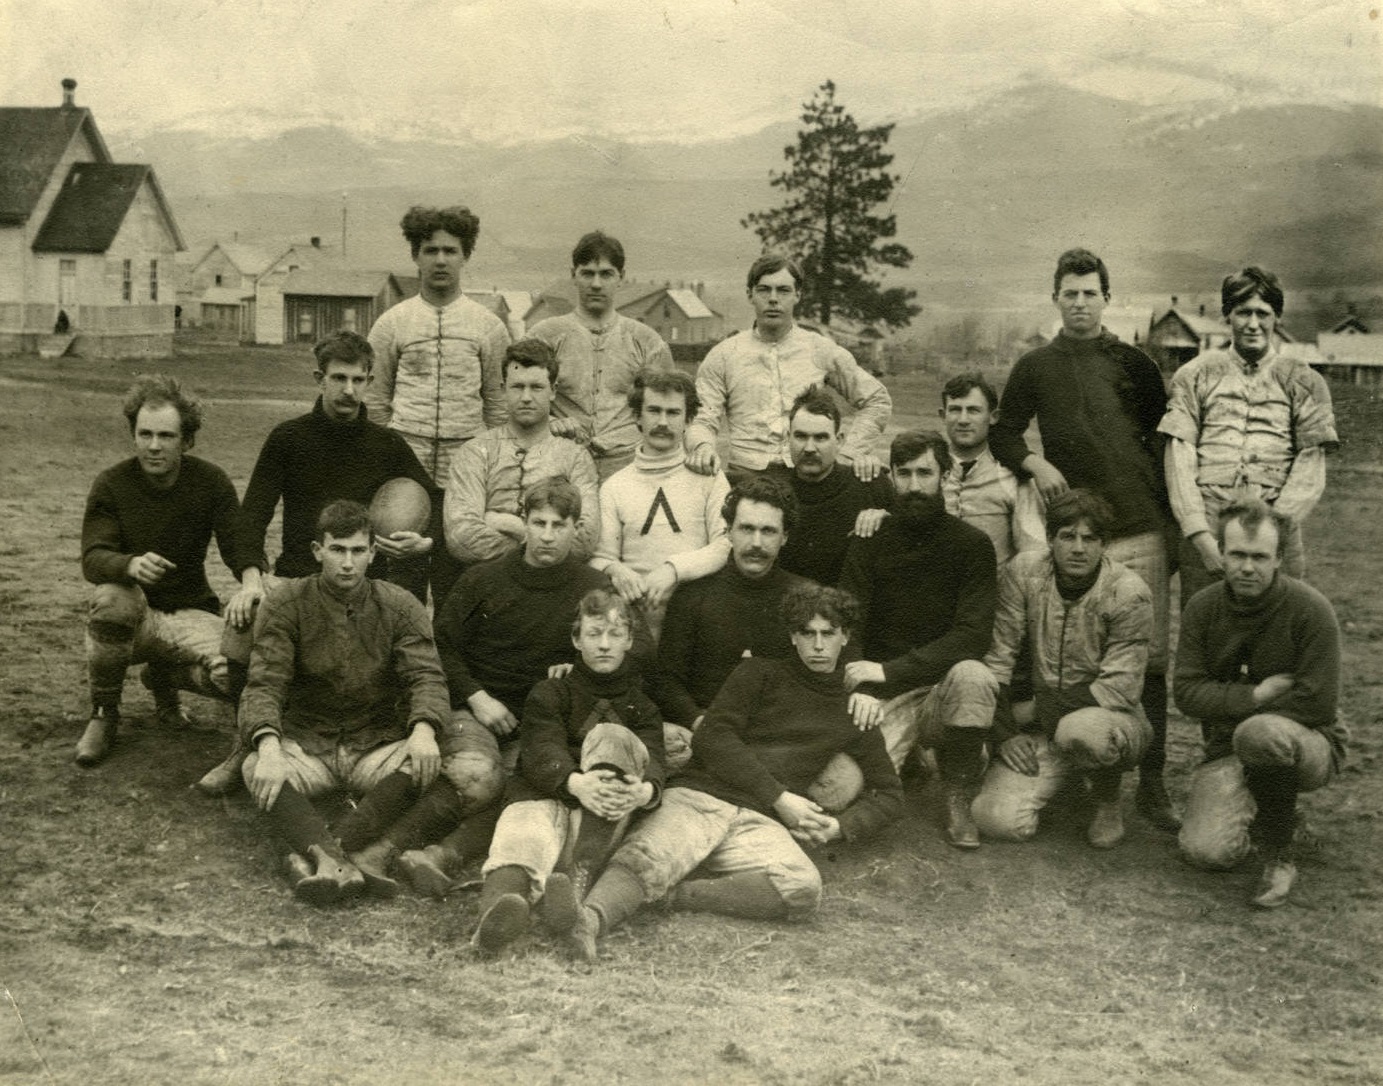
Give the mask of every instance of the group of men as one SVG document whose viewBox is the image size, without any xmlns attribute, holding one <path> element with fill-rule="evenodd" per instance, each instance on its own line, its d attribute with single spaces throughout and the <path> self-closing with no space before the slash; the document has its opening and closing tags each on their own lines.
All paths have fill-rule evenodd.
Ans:
<svg viewBox="0 0 1383 1086">
<path fill-rule="evenodd" d="M 201 422 L 200 404 L 168 377 L 141 377 L 124 404 L 137 454 L 96 479 L 83 521 L 83 572 L 95 587 L 86 631 L 93 712 L 76 752 L 82 766 L 102 762 L 116 739 L 124 671 L 140 661 L 162 722 L 181 721 L 180 688 L 237 704 L 235 749 L 198 784 L 215 793 L 243 780 L 284 847 L 294 892 L 314 904 L 397 892 L 399 878 L 440 897 L 467 863 L 486 856 L 476 947 L 493 954 L 527 929 L 531 907 L 588 958 L 602 935 L 646 901 L 763 918 L 804 915 L 818 904 L 821 880 L 804 847 L 865 836 L 898 816 L 909 756 L 930 750 L 945 797 L 944 836 L 957 849 L 1033 836 L 1042 809 L 1064 792 L 1089 795 L 1089 844 L 1106 849 L 1122 840 L 1121 776 L 1138 768 L 1137 809 L 1198 864 L 1233 867 L 1256 845 L 1264 862 L 1254 901 L 1272 907 L 1288 899 L 1297 792 L 1323 786 L 1341 766 L 1338 632 L 1330 605 L 1304 581 L 1299 525 L 1324 488 L 1324 453 L 1336 440 L 1325 382 L 1279 350 L 1272 331 L 1284 301 L 1275 277 L 1251 267 L 1222 286 L 1233 346 L 1204 354 L 1175 373 L 1170 400 L 1155 364 L 1102 329 L 1110 282 L 1102 261 L 1082 249 L 1062 254 L 1053 282 L 1061 334 L 1016 363 L 1001 400 L 980 374 L 956 376 L 942 390 L 942 431 L 907 430 L 892 439 L 885 467 L 873 452 L 892 415 L 888 390 L 831 340 L 795 322 L 802 272 L 786 257 L 764 256 L 748 272 L 754 326 L 716 345 L 691 380 L 652 330 L 614 310 L 626 256 L 615 238 L 588 233 L 572 252 L 575 311 L 540 322 L 519 342 L 459 288 L 480 224 L 466 209 L 412 208 L 401 223 L 420 273 L 420 293 L 382 315 L 368 338 L 341 331 L 316 344 L 318 398 L 311 412 L 273 429 L 241 503 L 221 470 L 189 453 Z M 1182 710 L 1203 723 L 1207 758 L 1194 772 L 1183 826 L 1164 789 L 1170 572 L 1180 562 L 1183 612 L 1174 691 Z M 367 507 L 384 482 L 411 478 L 429 497 L 425 529 L 377 533 Z M 211 536 L 241 587 L 222 612 L 203 569 Z M 266 529 L 282 502 L 282 547 L 272 570 L 265 554 Z M 344 793 L 356 800 L 331 819 L 316 803 Z M 1023 437 L 1036 415 L 1043 452 Z"/>
</svg>

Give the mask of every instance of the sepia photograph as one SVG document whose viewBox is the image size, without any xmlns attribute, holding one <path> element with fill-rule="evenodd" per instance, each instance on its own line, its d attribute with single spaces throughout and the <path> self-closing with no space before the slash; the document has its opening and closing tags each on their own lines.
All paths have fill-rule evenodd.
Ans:
<svg viewBox="0 0 1383 1086">
<path fill-rule="evenodd" d="M 1377 0 L 990 0 L 606 0 L 0 1 L 0 1084 L 926 1084 L 1354 1086 L 1383 1082 L 1383 664 L 1383 14 Z"/>
</svg>

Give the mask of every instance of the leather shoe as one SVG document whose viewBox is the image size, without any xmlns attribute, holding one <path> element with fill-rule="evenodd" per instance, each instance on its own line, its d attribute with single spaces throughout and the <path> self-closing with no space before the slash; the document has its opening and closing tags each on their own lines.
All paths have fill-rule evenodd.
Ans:
<svg viewBox="0 0 1383 1086">
<path fill-rule="evenodd" d="M 308 855 L 314 867 L 313 874 L 301 878 L 294 887 L 296 895 L 314 905 L 324 906 L 361 896 L 365 889 L 365 879 L 359 870 L 352 865 L 328 854 L 320 845 L 312 845 Z M 302 869 L 296 869 L 293 874 L 299 874 Z"/>
<path fill-rule="evenodd" d="M 578 913 L 576 922 L 568 933 L 567 940 L 568 949 L 575 959 L 587 962 L 595 962 L 598 957 L 598 938 L 600 927 L 599 914 L 589 906 L 582 906 Z"/>
<path fill-rule="evenodd" d="M 1280 907 L 1286 903 L 1297 877 L 1296 865 L 1281 855 L 1267 857 L 1251 902 L 1257 907 L 1266 909 Z"/>
<path fill-rule="evenodd" d="M 205 796 L 220 796 L 230 793 L 242 780 L 241 770 L 247 753 L 238 744 L 227 758 L 204 774 L 193 786 Z"/>
<path fill-rule="evenodd" d="M 482 917 L 472 939 L 472 946 L 486 956 L 496 955 L 525 931 L 529 920 L 529 905 L 523 895 L 515 893 L 507 893 L 500 896 Z"/>
<path fill-rule="evenodd" d="M 1140 781 L 1136 792 L 1135 807 L 1141 817 L 1156 829 L 1166 832 L 1177 832 L 1181 826 L 1181 821 L 1174 813 L 1163 781 L 1156 777 Z"/>
<path fill-rule="evenodd" d="M 396 862 L 397 867 L 416 892 L 440 900 L 448 896 L 456 887 L 456 881 L 446 873 L 444 851 L 440 846 L 432 845 L 420 850 L 409 850 L 400 854 Z"/>
<path fill-rule="evenodd" d="M 366 891 L 372 896 L 390 900 L 399 894 L 399 883 L 388 875 L 389 867 L 397 851 L 389 841 L 378 841 L 364 849 L 349 856 L 350 863 L 357 869 L 364 879 Z"/>
<path fill-rule="evenodd" d="M 119 719 L 118 709 L 103 706 L 95 709 L 76 747 L 75 760 L 77 764 L 88 768 L 99 764 L 107 757 L 115 742 Z"/>
<path fill-rule="evenodd" d="M 538 906 L 540 918 L 547 930 L 554 935 L 566 935 L 576 924 L 581 908 L 581 903 L 571 877 L 563 872 L 555 872 L 547 878 L 543 895 Z"/>
<path fill-rule="evenodd" d="M 973 850 L 980 848 L 980 839 L 978 829 L 971 814 L 971 801 L 967 792 L 960 789 L 951 789 L 947 795 L 947 821 L 946 832 L 948 843 L 956 848 L 964 850 Z"/>
<path fill-rule="evenodd" d="M 1097 804 L 1094 816 L 1087 832 L 1087 838 L 1090 845 L 1095 848 L 1103 849 L 1114 848 L 1123 838 L 1125 833 L 1119 801 L 1115 799 Z"/>
</svg>

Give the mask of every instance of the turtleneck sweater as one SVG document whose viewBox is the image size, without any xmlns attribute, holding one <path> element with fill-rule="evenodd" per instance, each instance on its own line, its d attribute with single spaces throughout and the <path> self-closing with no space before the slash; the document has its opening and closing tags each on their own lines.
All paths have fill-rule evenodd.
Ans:
<svg viewBox="0 0 1383 1086">
<path fill-rule="evenodd" d="M 1169 401 L 1160 370 L 1146 354 L 1105 331 L 1096 338 L 1082 341 L 1060 333 L 1051 342 L 1023 356 L 1014 365 L 1004 389 L 999 418 L 988 437 L 991 450 L 1000 463 L 1023 479 L 1022 461 L 1031 453 L 1023 436 L 1033 416 L 1037 416 L 1044 458 L 1060 470 L 1070 486 L 1092 489 L 1110 503 L 1116 515 L 1113 539 L 1162 529 L 1168 508 L 1157 429 Z"/>
<path fill-rule="evenodd" d="M 280 424 L 272 430 L 258 456 L 241 508 L 238 532 L 249 546 L 261 549 L 280 497 L 283 503 L 281 550 L 273 569 L 279 577 L 301 577 L 316 573 L 319 566 L 311 551 L 317 518 L 328 503 L 345 498 L 368 506 L 378 488 L 391 478 L 407 476 L 430 491 L 433 482 L 401 435 L 369 420 L 363 404 L 354 420 L 340 421 L 326 416 L 320 396 L 310 412 Z M 371 569 L 372 575 L 382 575 L 385 560 L 380 555 Z"/>
<path fill-rule="evenodd" d="M 868 483 L 861 481 L 848 464 L 837 463 L 829 474 L 818 480 L 801 479 L 793 468 L 778 464 L 769 466 L 769 475 L 791 487 L 798 499 L 800 515 L 779 555 L 778 564 L 787 570 L 824 585 L 835 586 L 839 579 L 858 513 L 867 508 L 891 509 L 894 489 L 885 473 Z"/>
<path fill-rule="evenodd" d="M 1208 743 L 1219 740 L 1249 716 L 1259 713 L 1279 714 L 1322 732 L 1330 741 L 1338 763 L 1342 761 L 1349 732 L 1337 715 L 1340 686 L 1340 640 L 1337 620 L 1329 601 L 1313 587 L 1279 573 L 1267 591 L 1254 600 L 1240 600 L 1224 582 L 1213 585 L 1196 594 L 1183 612 L 1174 683 L 1175 701 L 1182 712 L 1203 722 Z M 1292 674 L 1294 682 L 1290 691 L 1265 704 L 1254 704 L 1253 688 L 1263 680 L 1275 674 Z"/>
<path fill-rule="evenodd" d="M 745 576 L 732 559 L 717 573 L 682 586 L 672 596 L 662 630 L 658 653 L 659 670 L 656 698 L 668 720 L 688 726 L 709 707 L 727 677 L 744 656 L 780 658 L 795 654 L 781 610 L 782 597 L 795 585 L 806 583 L 802 578 L 775 567 L 759 579 Z"/>
<path fill-rule="evenodd" d="M 877 729 L 861 731 L 853 725 L 841 668 L 825 674 L 809 670 L 795 652 L 783 659 L 747 659 L 728 678 L 693 738 L 693 758 L 675 783 L 775 818 L 774 803 L 785 791 L 803 795 L 838 751 L 852 756 L 865 780 L 859 798 L 837 816 L 845 839 L 867 836 L 902 814 L 902 788 Z"/>
<path fill-rule="evenodd" d="M 723 472 L 708 476 L 691 471 L 685 464 L 685 453 L 680 444 L 666 454 L 652 455 L 641 443 L 631 464 L 611 475 L 600 488 L 600 539 L 590 565 L 602 571 L 617 561 L 644 575 L 665 561 L 673 565 L 679 583 L 699 579 L 723 567 L 730 551 L 720 507 L 730 488 Z"/>
<path fill-rule="evenodd" d="M 571 628 L 581 596 L 592 589 L 609 587 L 609 579 L 573 555 L 557 565 L 542 567 L 526 564 L 522 550 L 469 568 L 461 577 L 435 620 L 437 644 L 447 678 L 453 708 L 467 707 L 467 698 L 481 689 L 500 701 L 518 718 L 532 686 L 546 677 L 549 666 L 573 660 Z M 636 621 L 635 658 L 651 657 L 646 628 Z"/>
<path fill-rule="evenodd" d="M 993 631 L 996 602 L 996 560 L 992 542 L 984 532 L 938 509 L 922 518 L 892 514 L 872 537 L 851 541 L 839 586 L 856 596 L 864 611 L 859 628 L 864 659 L 882 664 L 886 681 L 863 688 L 877 696 L 892 697 L 910 689 L 934 685 L 961 659 L 981 659 L 988 650 Z"/>
</svg>

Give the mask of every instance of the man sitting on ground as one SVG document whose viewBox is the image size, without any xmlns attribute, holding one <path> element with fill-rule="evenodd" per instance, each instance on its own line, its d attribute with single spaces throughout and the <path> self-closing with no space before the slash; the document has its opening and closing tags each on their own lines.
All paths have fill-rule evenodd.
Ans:
<svg viewBox="0 0 1383 1086">
<path fill-rule="evenodd" d="M 903 791 L 877 729 L 858 729 L 852 718 L 839 657 L 858 615 L 854 600 L 841 590 L 804 583 L 784 598 L 783 615 L 796 652 L 789 660 L 746 659 L 729 678 L 693 739 L 693 759 L 685 773 L 665 791 L 660 807 L 631 830 L 588 895 L 571 935 L 574 950 L 588 961 L 596 956 L 597 937 L 608 933 L 644 903 L 667 897 L 674 908 L 769 920 L 804 917 L 815 911 L 821 898 L 821 875 L 801 846 L 864 839 L 901 815 Z M 834 812 L 804 794 L 838 754 L 845 753 L 859 769 L 856 799 Z M 707 876 L 681 881 L 697 868 Z"/>
<path fill-rule="evenodd" d="M 1340 689 L 1340 633 L 1332 606 L 1317 590 L 1282 573 L 1292 526 L 1278 511 L 1257 498 L 1233 502 L 1221 512 L 1218 531 L 1225 575 L 1223 583 L 1211 585 L 1194 596 L 1183 613 L 1175 677 L 1175 697 L 1184 714 L 1200 720 L 1206 743 L 1206 760 L 1193 775 L 1186 816 L 1179 841 L 1183 855 L 1198 865 L 1215 868 L 1236 867 L 1256 842 L 1264 867 L 1252 901 L 1262 909 L 1284 905 L 1297 878 L 1292 852 L 1298 793 L 1322 788 L 1338 774 L 1344 762 L 1348 732 L 1337 712 Z"/>
<path fill-rule="evenodd" d="M 446 762 L 465 750 L 468 740 L 450 720 L 445 682 L 424 606 L 403 588 L 365 576 L 375 551 L 368 510 L 356 502 L 335 501 L 322 511 L 313 550 L 322 568 L 318 575 L 282 582 L 262 603 L 240 715 L 241 735 L 250 752 L 241 771 L 251 794 L 289 850 L 287 865 L 297 895 L 314 904 L 328 904 L 369 890 L 389 897 L 398 890 L 387 869 L 398 850 L 417 848 L 448 832 L 465 813 L 460 795 L 442 770 Z M 341 788 L 362 800 L 331 829 L 311 801 Z"/>
<path fill-rule="evenodd" d="M 104 471 L 91 486 L 82 522 L 82 572 L 93 588 L 86 628 L 86 649 L 92 713 L 74 754 L 77 764 L 90 768 L 106 759 L 116 739 L 125 673 L 133 663 L 147 662 L 142 678 L 153 693 L 159 721 L 170 726 L 188 721 L 179 703 L 179 688 L 211 697 L 234 700 L 237 692 L 222 652 L 223 628 L 219 601 L 207 581 L 204 561 L 213 533 L 223 560 L 244 585 L 227 607 L 226 622 L 233 627 L 248 627 L 259 588 L 261 559 L 237 530 L 238 498 L 228 475 L 210 462 L 188 455 L 202 423 L 202 405 L 173 378 L 158 374 L 139 376 L 123 403 L 136 455 Z"/>
<path fill-rule="evenodd" d="M 485 864 L 479 923 L 472 943 L 484 954 L 495 954 L 527 930 L 531 902 L 539 899 L 545 922 L 557 933 L 569 931 L 591 880 L 634 815 L 658 805 L 664 773 L 662 720 L 656 706 L 642 693 L 637 673 L 625 660 L 633 644 L 633 610 L 616 592 L 597 588 L 582 597 L 571 638 L 580 656 L 570 674 L 537 683 L 526 701 L 521 722 L 518 772 L 508 783 L 504 808 Z"/>
</svg>

